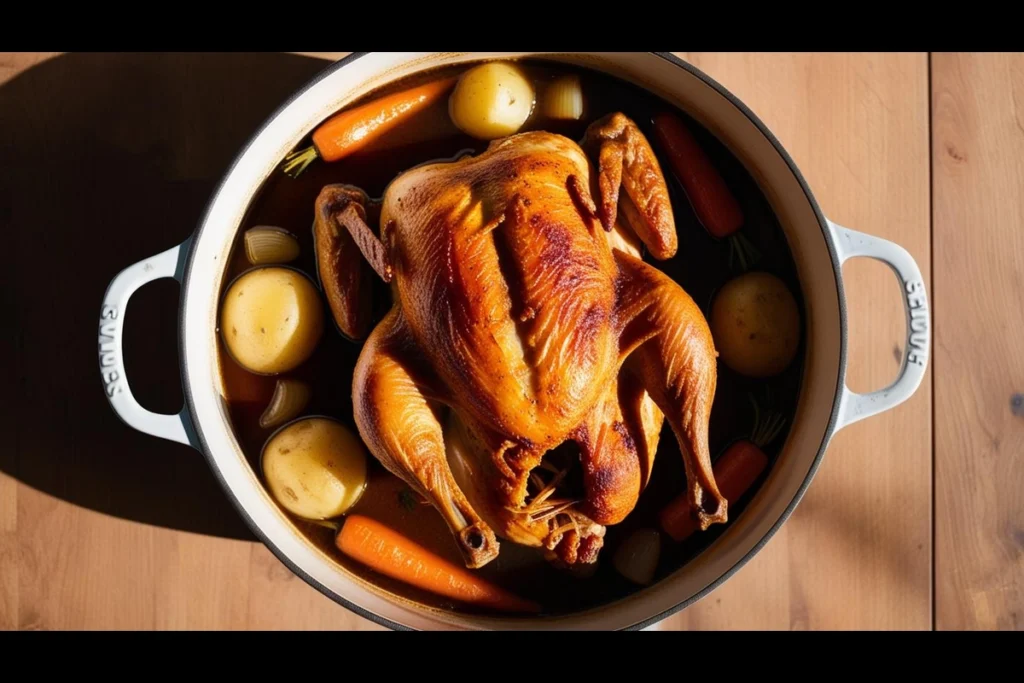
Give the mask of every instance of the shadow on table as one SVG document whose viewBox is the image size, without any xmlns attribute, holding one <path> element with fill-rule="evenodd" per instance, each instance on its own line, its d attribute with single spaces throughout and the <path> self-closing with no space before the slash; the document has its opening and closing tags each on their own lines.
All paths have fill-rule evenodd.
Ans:
<svg viewBox="0 0 1024 683">
<path fill-rule="evenodd" d="M 40 64 L 0 86 L 0 222 L 3 238 L 2 294 L 5 312 L 3 363 L 5 398 L 0 414 L 7 443 L 0 450 L 0 469 L 23 483 L 66 501 L 119 517 L 182 530 L 238 538 L 252 538 L 198 451 L 132 431 L 115 416 L 103 395 L 96 352 L 97 317 L 106 286 L 123 267 L 179 243 L 192 233 L 216 184 L 248 138 L 278 106 L 326 65 L 323 61 L 286 54 L 89 54 L 68 54 Z M 177 412 L 184 401 L 177 366 L 177 283 L 166 279 L 147 286 L 134 296 L 125 331 L 126 371 L 142 405 L 157 412 Z"/>
</svg>

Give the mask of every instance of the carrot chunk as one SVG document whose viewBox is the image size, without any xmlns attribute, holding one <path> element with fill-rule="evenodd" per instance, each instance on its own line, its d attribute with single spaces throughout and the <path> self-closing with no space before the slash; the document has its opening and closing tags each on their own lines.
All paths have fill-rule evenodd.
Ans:
<svg viewBox="0 0 1024 683">
<path fill-rule="evenodd" d="M 768 458 L 759 447 L 749 440 L 744 440 L 735 443 L 717 460 L 713 468 L 714 476 L 720 491 L 730 504 L 742 497 L 768 465 Z M 697 530 L 698 524 L 692 512 L 687 495 L 683 493 L 671 501 L 660 513 L 659 519 L 662 530 L 677 542 L 684 540 Z"/>
<path fill-rule="evenodd" d="M 676 177 L 681 184 L 697 216 L 707 231 L 716 238 L 730 237 L 742 227 L 744 218 L 741 208 L 720 174 L 681 119 L 672 113 L 664 112 L 656 115 L 653 120 L 655 135 Z"/>
<path fill-rule="evenodd" d="M 385 96 L 357 107 L 340 112 L 327 120 L 316 129 L 312 137 L 313 146 L 294 152 L 288 156 L 283 167 L 284 171 L 295 178 L 311 163 L 318 158 L 328 162 L 336 161 L 357 151 L 377 140 L 397 126 L 441 99 L 455 84 L 456 78 L 446 78 Z"/>
<path fill-rule="evenodd" d="M 540 607 L 535 602 L 522 599 L 488 582 L 464 568 L 453 564 L 379 522 L 361 515 L 351 515 L 345 521 L 336 538 L 336 547 L 346 555 L 387 576 L 433 593 L 466 603 L 511 612 L 540 612 Z"/>
</svg>

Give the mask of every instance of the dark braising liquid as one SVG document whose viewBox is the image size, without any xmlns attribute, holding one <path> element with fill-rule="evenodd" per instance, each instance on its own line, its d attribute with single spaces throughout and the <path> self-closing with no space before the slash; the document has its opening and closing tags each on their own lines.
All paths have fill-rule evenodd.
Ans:
<svg viewBox="0 0 1024 683">
<path fill-rule="evenodd" d="M 314 200 L 324 185 L 344 182 L 362 187 L 370 196 L 381 197 L 388 183 L 404 170 L 431 160 L 449 159 L 464 151 L 482 152 L 488 144 L 462 134 L 449 120 L 446 98 L 368 149 L 334 163 L 315 162 L 296 180 L 276 171 L 266 183 L 242 224 L 224 287 L 249 266 L 241 238 L 242 231 L 256 225 L 278 225 L 298 236 L 303 251 L 292 265 L 316 279 L 312 229 Z M 482 576 L 543 605 L 548 614 L 572 612 L 616 600 L 640 589 L 617 574 L 610 559 L 622 539 L 637 527 L 658 528 L 657 512 L 684 489 L 685 476 L 678 444 L 666 420 L 650 482 L 632 513 L 621 524 L 608 528 L 596 573 L 589 578 L 578 578 L 549 566 L 539 551 L 502 540 L 500 556 L 478 572 Z M 713 457 L 723 452 L 731 442 L 750 435 L 754 417 L 748 394 L 761 398 L 770 393 L 772 408 L 786 416 L 786 428 L 764 451 L 774 463 L 795 411 L 803 366 L 803 340 L 796 359 L 784 373 L 769 380 L 752 380 L 736 374 L 721 362 L 710 427 L 710 444 Z M 710 237 L 698 220 L 664 158 L 660 157 L 672 194 L 679 240 L 678 255 L 663 263 L 644 257 L 683 286 L 708 317 L 714 292 L 741 271 L 730 265 L 729 244 Z M 708 132 L 684 115 L 685 119 L 739 201 L 746 217 L 743 233 L 762 254 L 756 267 L 779 276 L 789 287 L 803 311 L 802 295 L 785 237 L 765 197 L 741 164 Z M 570 122 L 546 120 L 535 113 L 523 130 L 544 129 L 580 141 L 589 122 L 617 110 L 634 119 L 654 145 L 651 114 L 667 106 L 662 100 L 637 87 L 597 72 L 537 60 L 519 63 L 534 82 L 550 81 L 571 71 L 580 74 L 586 104 L 582 120 Z M 370 455 L 370 483 L 354 510 L 379 520 L 461 566 L 457 547 L 440 515 L 431 506 L 414 501 L 403 482 L 390 474 Z M 335 417 L 357 433 L 352 414 L 352 372 L 362 346 L 340 336 L 324 303 L 328 327 L 314 355 L 290 375 L 308 382 L 314 394 L 305 414 Z M 224 383 L 236 432 L 254 469 L 259 473 L 261 449 L 270 433 L 257 423 L 273 391 L 275 378 L 253 376 L 240 368 L 221 348 Z M 468 610 L 380 575 L 342 556 L 334 547 L 332 530 L 296 519 L 309 538 L 345 568 L 388 591 L 438 608 Z M 714 541 L 726 526 L 717 525 L 678 544 L 664 535 L 656 581 L 679 569 Z M 390 308 L 390 293 L 382 282 L 374 293 L 377 319 Z M 439 77 L 440 71 L 392 84 L 370 98 Z M 730 521 L 736 521 L 761 484 L 760 480 L 742 500 L 729 505 Z"/>
</svg>

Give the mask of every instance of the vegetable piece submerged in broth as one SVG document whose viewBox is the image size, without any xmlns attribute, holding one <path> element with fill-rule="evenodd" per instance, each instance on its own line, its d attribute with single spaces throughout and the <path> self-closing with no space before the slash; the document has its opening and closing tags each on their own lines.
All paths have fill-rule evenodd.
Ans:
<svg viewBox="0 0 1024 683">
<path fill-rule="evenodd" d="M 323 418 L 307 418 L 287 425 L 269 439 L 264 449 L 262 460 L 263 473 L 274 496 L 288 510 L 305 519 L 322 520 L 337 517 L 348 511 L 364 493 L 367 479 L 367 463 L 363 445 L 353 433 L 336 421 Z"/>
<path fill-rule="evenodd" d="M 317 345 L 323 332 L 323 309 L 318 293 L 309 278 L 295 270 L 279 267 L 263 267 L 247 272 L 236 280 L 228 290 L 221 307 L 221 332 L 227 348 L 235 360 L 244 368 L 254 373 L 272 375 L 291 371 L 309 359 Z"/>
</svg>

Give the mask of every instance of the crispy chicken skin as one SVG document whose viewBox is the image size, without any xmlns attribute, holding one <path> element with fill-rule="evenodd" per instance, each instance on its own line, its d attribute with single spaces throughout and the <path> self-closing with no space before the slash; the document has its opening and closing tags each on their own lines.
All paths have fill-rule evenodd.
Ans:
<svg viewBox="0 0 1024 683">
<path fill-rule="evenodd" d="M 365 194 L 329 185 L 317 201 L 318 232 L 349 248 L 353 244 L 392 289 L 393 308 L 368 337 L 357 365 L 353 386 L 356 424 L 365 443 L 382 464 L 428 499 L 446 519 L 469 567 L 482 567 L 499 553 L 498 537 L 545 550 L 550 558 L 568 564 L 597 561 L 606 526 L 620 522 L 633 508 L 650 475 L 663 422 L 666 418 L 683 452 L 690 503 L 701 528 L 727 520 L 727 504 L 714 482 L 707 442 L 708 421 L 716 387 L 716 353 L 708 326 L 698 306 L 676 283 L 640 258 L 637 237 L 658 260 L 671 257 L 677 250 L 675 226 L 664 178 L 650 145 L 634 122 L 618 112 L 592 124 L 580 146 L 561 135 L 530 131 L 495 141 L 479 156 L 420 166 L 403 173 L 389 185 L 380 208 L 379 235 L 368 226 Z M 356 296 L 365 290 L 361 276 L 349 293 L 342 277 L 329 303 L 342 330 L 356 338 L 365 327 Z M 578 462 L 546 458 L 566 441 L 577 445 Z M 581 491 L 565 491 L 571 467 L 581 470 Z"/>
</svg>

